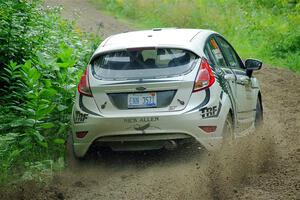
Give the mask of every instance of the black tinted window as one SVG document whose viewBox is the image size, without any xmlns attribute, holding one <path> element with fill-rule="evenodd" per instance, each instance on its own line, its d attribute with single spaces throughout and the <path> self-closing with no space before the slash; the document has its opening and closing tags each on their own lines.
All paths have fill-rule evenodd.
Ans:
<svg viewBox="0 0 300 200">
<path fill-rule="evenodd" d="M 206 45 L 207 49 L 210 54 L 212 61 L 210 61 L 214 63 L 218 66 L 221 67 L 225 67 L 226 65 L 226 63 L 223 55 L 220 48 L 219 47 L 217 43 L 214 38 L 210 38 L 207 44 Z"/>
<path fill-rule="evenodd" d="M 183 74 L 189 71 L 193 66 L 193 65 L 198 58 L 195 54 L 187 50 L 182 49 L 164 48 L 151 49 L 147 48 L 139 48 L 141 49 L 125 50 L 111 52 L 101 55 L 92 60 L 91 65 L 92 63 L 93 74 L 97 77 L 101 78 L 116 79 L 129 79 L 152 78 L 164 76 L 174 76 Z"/>
<path fill-rule="evenodd" d="M 225 57 L 228 62 L 229 66 L 235 68 L 243 68 L 241 63 L 240 62 L 240 61 L 232 47 L 222 38 L 220 37 L 218 37 L 218 41 L 223 52 Z"/>
<path fill-rule="evenodd" d="M 216 62 L 217 63 L 212 54 L 211 49 L 208 44 L 208 42 L 205 46 L 204 53 L 206 56 L 210 65 L 214 70 L 216 66 Z"/>
</svg>

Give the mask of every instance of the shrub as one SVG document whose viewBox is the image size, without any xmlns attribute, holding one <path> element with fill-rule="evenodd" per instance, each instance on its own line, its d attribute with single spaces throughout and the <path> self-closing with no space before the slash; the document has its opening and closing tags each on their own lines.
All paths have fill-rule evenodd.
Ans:
<svg viewBox="0 0 300 200">
<path fill-rule="evenodd" d="M 13 175 L 18 176 L 38 163 L 43 163 L 42 166 L 50 166 L 45 164 L 59 162 L 64 159 L 65 141 L 69 128 L 70 115 L 77 82 L 89 58 L 99 41 L 96 37 L 82 33 L 70 23 L 60 19 L 58 8 L 47 10 L 42 7 L 42 1 L 0 0 L 0 40 L 1 44 L 0 49 L 0 76 L 1 80 L 0 115 L 0 183 L 5 181 Z"/>
</svg>

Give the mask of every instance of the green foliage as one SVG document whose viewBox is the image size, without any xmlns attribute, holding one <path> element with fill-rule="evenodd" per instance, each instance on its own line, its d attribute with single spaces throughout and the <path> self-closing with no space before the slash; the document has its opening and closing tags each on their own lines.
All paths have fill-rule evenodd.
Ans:
<svg viewBox="0 0 300 200">
<path fill-rule="evenodd" d="M 104 8 L 118 16 L 132 19 L 139 23 L 144 27 L 148 28 L 159 27 L 176 27 L 199 28 L 211 29 L 221 33 L 227 38 L 244 58 L 251 57 L 255 57 L 262 60 L 266 63 L 288 67 L 293 70 L 300 72 L 300 4 L 299 0 L 255 0 L 251 1 L 239 0 L 217 0 L 213 1 L 207 0 L 193 0 L 189 1 L 183 0 L 164 0 L 160 1 L 154 0 L 90 0 L 96 4 L 100 4 L 102 8 Z"/>
<path fill-rule="evenodd" d="M 1 93 L 0 102 L 0 184 L 14 175 L 18 176 L 25 171 L 25 177 L 34 177 L 33 172 L 42 171 L 48 168 L 55 169 L 53 165 L 63 167 L 62 161 L 64 157 L 65 141 L 69 127 L 70 116 L 77 82 L 89 58 L 99 42 L 95 37 L 81 33 L 78 29 L 74 29 L 73 25 L 62 20 L 59 16 L 58 9 L 45 10 L 42 6 L 42 1 L 0 0 L 0 72 Z"/>
</svg>

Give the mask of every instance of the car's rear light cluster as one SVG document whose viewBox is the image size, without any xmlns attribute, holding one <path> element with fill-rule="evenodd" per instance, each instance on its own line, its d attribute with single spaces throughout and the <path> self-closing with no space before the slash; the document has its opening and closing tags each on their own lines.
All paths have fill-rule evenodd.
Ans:
<svg viewBox="0 0 300 200">
<path fill-rule="evenodd" d="M 82 76 L 78 85 L 78 92 L 82 95 L 86 96 L 93 97 L 92 93 L 90 89 L 89 81 L 88 76 L 88 67 L 84 72 Z"/>
<path fill-rule="evenodd" d="M 204 131 L 209 134 L 210 133 L 211 133 L 215 132 L 217 127 L 215 126 L 200 126 L 198 127 Z"/>
<path fill-rule="evenodd" d="M 76 132 L 77 139 L 78 138 L 83 138 L 87 135 L 88 131 L 78 131 L 80 132 Z"/>
<path fill-rule="evenodd" d="M 202 58 L 200 66 L 199 65 L 199 70 L 195 80 L 194 85 L 193 92 L 196 92 L 204 89 L 209 87 L 215 82 L 215 78 L 212 71 L 210 66 L 207 60 L 208 59 Z"/>
</svg>

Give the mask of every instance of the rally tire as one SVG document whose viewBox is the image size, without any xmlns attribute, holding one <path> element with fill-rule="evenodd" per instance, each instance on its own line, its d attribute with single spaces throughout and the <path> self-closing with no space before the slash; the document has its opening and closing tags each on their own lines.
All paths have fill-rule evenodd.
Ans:
<svg viewBox="0 0 300 200">
<path fill-rule="evenodd" d="M 256 107 L 255 120 L 254 125 L 256 129 L 261 128 L 261 127 L 263 123 L 263 110 L 261 101 L 259 99 L 258 97 Z"/>
<path fill-rule="evenodd" d="M 235 141 L 234 128 L 232 115 L 229 112 L 224 123 L 222 134 L 223 138 L 222 141 L 222 147 L 228 146 L 232 146 L 233 145 Z"/>
</svg>

